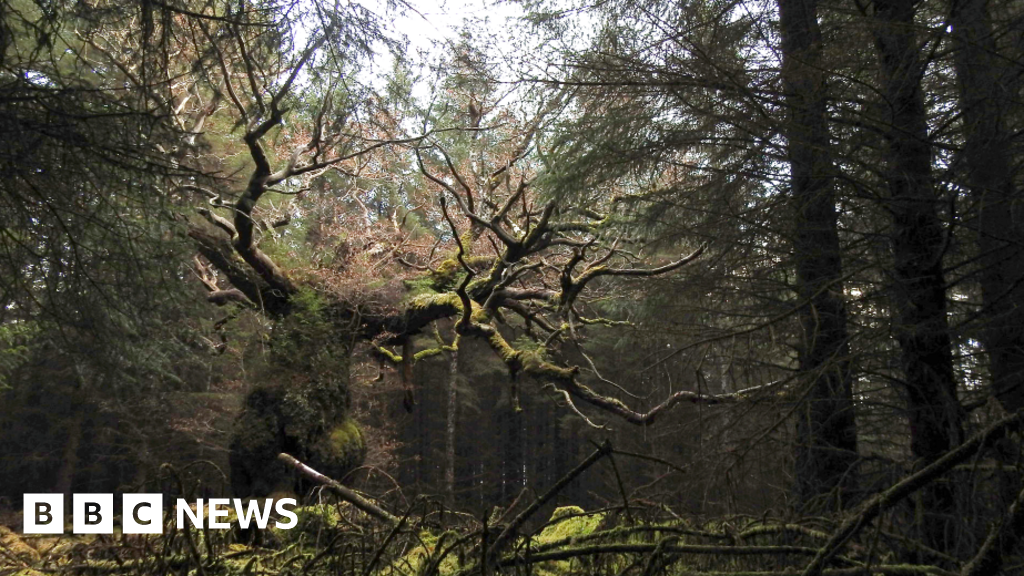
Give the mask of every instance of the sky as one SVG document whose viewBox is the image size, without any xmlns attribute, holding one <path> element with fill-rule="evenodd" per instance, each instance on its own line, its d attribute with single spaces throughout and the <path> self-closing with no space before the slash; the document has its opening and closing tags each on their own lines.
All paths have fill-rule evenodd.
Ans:
<svg viewBox="0 0 1024 576">
<path fill-rule="evenodd" d="M 490 38 L 492 47 L 503 53 L 512 50 L 509 31 L 515 28 L 506 25 L 507 21 L 523 15 L 522 5 L 514 0 L 397 0 L 401 9 L 397 11 L 382 8 L 390 0 L 368 0 L 365 5 L 378 14 L 391 16 L 391 33 L 396 36 L 405 36 L 408 41 L 407 59 L 410 64 L 422 74 L 421 81 L 414 84 L 413 93 L 417 98 L 426 99 L 430 97 L 432 78 L 431 67 L 450 54 L 445 48 L 446 43 L 455 41 L 468 22 L 475 39 Z M 378 50 L 372 73 L 389 73 L 393 64 L 393 58 L 387 50 Z M 369 79 L 371 83 L 382 81 L 384 76 Z"/>
<path fill-rule="evenodd" d="M 409 38 L 410 48 L 414 53 L 417 49 L 430 50 L 433 42 L 453 39 L 466 21 L 487 20 L 487 31 L 494 32 L 503 24 L 506 18 L 514 17 L 521 13 L 520 5 L 507 2 L 497 2 L 493 0 L 408 0 L 408 4 L 415 10 L 405 10 L 403 14 L 394 20 L 395 29 Z"/>
</svg>

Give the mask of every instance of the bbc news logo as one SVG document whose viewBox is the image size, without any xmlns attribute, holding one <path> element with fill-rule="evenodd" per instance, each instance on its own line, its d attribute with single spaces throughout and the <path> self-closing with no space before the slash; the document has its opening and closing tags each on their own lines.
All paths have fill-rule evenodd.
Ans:
<svg viewBox="0 0 1024 576">
<path fill-rule="evenodd" d="M 177 529 L 184 529 L 190 524 L 196 528 L 229 529 L 233 526 L 227 519 L 233 510 L 239 528 L 248 529 L 252 524 L 261 529 L 267 528 L 273 512 L 276 512 L 275 528 L 290 529 L 296 526 L 298 519 L 293 509 L 298 503 L 292 498 L 249 500 L 221 498 L 197 499 L 194 507 L 184 499 L 178 498 L 175 507 Z M 112 534 L 114 530 L 114 494 L 74 494 L 72 500 L 72 533 L 77 534 Z M 163 494 L 124 494 L 122 500 L 121 530 L 125 534 L 161 534 L 164 528 L 163 513 Z M 63 534 L 65 529 L 64 518 L 64 496 L 60 494 L 36 494 L 24 494 L 23 526 L 25 534 Z"/>
</svg>

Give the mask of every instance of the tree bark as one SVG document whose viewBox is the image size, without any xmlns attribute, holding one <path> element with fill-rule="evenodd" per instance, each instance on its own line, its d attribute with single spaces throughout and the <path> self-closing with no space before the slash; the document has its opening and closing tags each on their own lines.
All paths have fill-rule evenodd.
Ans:
<svg viewBox="0 0 1024 576">
<path fill-rule="evenodd" d="M 826 81 L 821 62 L 821 37 L 817 12 L 817 0 L 779 0 L 783 60 L 782 75 L 788 112 L 786 130 L 791 177 L 791 194 L 796 216 L 793 250 L 797 276 L 797 293 L 803 305 L 800 315 L 803 339 L 799 367 L 810 387 L 806 409 L 801 411 L 797 423 L 796 475 L 798 496 L 805 505 L 826 495 L 841 506 L 848 504 L 855 482 L 854 467 L 857 456 L 856 426 L 853 402 L 846 314 L 843 294 L 841 253 L 835 204 L 834 168 L 829 143 L 826 103 Z"/>
<path fill-rule="evenodd" d="M 931 177 L 931 148 L 928 138 L 927 120 L 921 85 L 924 70 L 914 32 L 915 0 L 875 0 L 875 39 L 880 58 L 881 91 L 888 109 L 888 123 L 883 129 L 889 146 L 885 180 L 889 190 L 888 207 L 893 217 L 891 239 L 894 260 L 893 285 L 893 332 L 900 346 L 911 438 L 911 451 L 920 467 L 934 461 L 958 444 L 961 434 L 961 409 L 957 396 L 947 318 L 943 257 L 947 239 L 937 211 L 938 198 Z M 932 547 L 945 550 L 946 528 L 955 507 L 952 485 L 944 482 L 931 484 L 922 494 L 925 540 Z"/>
<path fill-rule="evenodd" d="M 65 510 L 70 510 L 71 496 L 75 487 L 75 476 L 78 471 L 79 463 L 79 451 L 83 433 L 84 417 L 81 411 L 82 402 L 76 401 L 73 407 L 74 413 L 67 421 L 66 428 L 66 438 L 62 453 L 61 462 L 57 474 L 55 487 L 56 491 L 64 496 L 65 502 Z"/>
<path fill-rule="evenodd" d="M 456 459 L 455 448 L 457 421 L 457 391 L 459 364 L 459 353 L 457 343 L 451 351 L 447 396 L 446 425 L 445 452 L 445 492 L 449 505 L 453 505 L 455 501 L 455 471 Z"/>
<path fill-rule="evenodd" d="M 955 50 L 954 63 L 958 79 L 964 135 L 965 182 L 971 196 L 980 208 L 975 221 L 981 268 L 979 277 L 985 324 L 981 338 L 989 357 L 993 393 L 1009 412 L 1024 406 L 1024 287 L 1020 284 L 1024 271 L 1024 229 L 1014 216 L 1013 203 L 1017 191 L 1013 181 L 1009 154 L 1011 139 L 1004 120 L 1007 99 L 991 24 L 987 0 L 951 0 L 951 20 Z"/>
</svg>

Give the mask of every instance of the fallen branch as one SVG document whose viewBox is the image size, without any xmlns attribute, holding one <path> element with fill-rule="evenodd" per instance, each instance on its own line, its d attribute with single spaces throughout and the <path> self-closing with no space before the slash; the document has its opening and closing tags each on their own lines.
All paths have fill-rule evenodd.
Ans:
<svg viewBox="0 0 1024 576">
<path fill-rule="evenodd" d="M 821 576 L 824 567 L 842 546 L 862 528 L 884 511 L 974 455 L 993 438 L 1019 425 L 1024 419 L 1024 410 L 1019 410 L 1010 416 L 994 423 L 982 432 L 974 436 L 958 447 L 916 473 L 907 477 L 861 506 L 855 514 L 846 520 L 821 549 L 804 571 L 802 576 Z"/>
<path fill-rule="evenodd" d="M 1003 554 L 1024 536 L 1024 489 L 1022 489 L 1012 504 L 1006 518 L 993 526 L 983 544 L 977 553 L 962 571 L 962 576 L 983 576 L 1000 573 L 1003 566 Z"/>
<path fill-rule="evenodd" d="M 144 559 L 109 560 L 85 559 L 79 562 L 63 567 L 62 571 L 81 573 L 98 574 L 116 573 L 123 574 L 136 570 L 144 573 L 156 569 L 159 565 L 151 558 L 142 558 Z M 189 555 L 173 555 L 161 560 L 165 567 L 176 570 L 181 569 L 186 569 L 194 563 Z"/>
<path fill-rule="evenodd" d="M 487 561 L 493 561 L 503 546 L 515 536 L 519 529 L 533 514 L 554 497 L 566 486 L 591 466 L 606 455 L 610 454 L 612 450 L 610 442 L 606 440 L 597 450 L 562 478 L 545 493 L 528 506 L 524 511 L 514 518 L 510 524 L 501 532 L 487 551 L 486 555 Z"/>
<path fill-rule="evenodd" d="M 399 522 L 398 518 L 336 481 L 322 474 L 290 455 L 282 452 L 278 456 L 278 460 L 294 468 L 305 477 L 327 487 L 334 493 L 360 510 L 374 517 L 393 524 Z"/>
<path fill-rule="evenodd" d="M 892 576 L 955 576 L 954 574 L 933 566 L 921 565 L 876 565 L 828 569 L 822 572 L 823 576 L 873 576 L 877 575 Z M 553 553 L 524 558 L 508 559 L 509 565 L 533 564 L 546 561 L 565 560 L 570 558 L 598 553 L 646 553 L 655 551 L 656 544 L 642 545 L 624 545 L 608 546 L 601 550 L 590 550 L 585 554 L 583 549 L 567 550 L 561 557 L 555 558 Z M 782 576 L 792 573 L 776 571 L 683 571 L 675 573 L 679 576 Z M 660 551 L 667 554 L 677 553 L 675 549 L 681 547 L 665 546 Z M 777 553 L 794 553 L 791 551 L 780 551 Z M 573 555 L 568 553 L 577 551 L 581 553 Z"/>
<path fill-rule="evenodd" d="M 780 545 L 776 546 L 687 545 L 663 545 L 663 543 L 639 543 L 619 544 L 611 543 L 588 546 L 581 546 L 530 554 L 503 559 L 500 565 L 507 566 L 523 563 L 533 563 L 563 560 L 584 556 L 591 556 L 601 554 L 622 554 L 633 553 L 640 554 L 651 553 L 658 549 L 663 553 L 670 554 L 701 555 L 767 555 L 778 554 L 813 555 L 817 553 L 817 549 L 809 547 Z"/>
<path fill-rule="evenodd" d="M 628 540 L 633 535 L 649 533 L 658 534 L 672 534 L 719 540 L 731 540 L 730 536 L 726 534 L 717 534 L 688 529 L 679 526 L 659 524 L 611 528 L 610 530 L 596 531 L 589 534 L 574 535 L 548 542 L 534 544 L 530 547 L 534 554 L 560 549 L 565 546 L 580 545 L 587 542 L 602 541 Z"/>
</svg>

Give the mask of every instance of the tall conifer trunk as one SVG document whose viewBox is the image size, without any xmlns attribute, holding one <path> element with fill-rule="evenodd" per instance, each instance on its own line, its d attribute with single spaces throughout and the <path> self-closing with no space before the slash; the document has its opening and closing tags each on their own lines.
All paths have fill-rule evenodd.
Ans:
<svg viewBox="0 0 1024 576">
<path fill-rule="evenodd" d="M 893 332 L 899 344 L 911 435 L 911 451 L 919 467 L 937 459 L 958 443 L 961 432 L 961 411 L 957 396 L 948 323 L 943 260 L 946 238 L 938 213 L 939 198 L 931 180 L 931 147 L 928 138 L 927 116 L 921 86 L 924 70 L 914 29 L 915 0 L 875 0 L 875 38 L 880 59 L 881 91 L 888 114 L 888 124 L 883 128 L 888 144 L 888 164 L 884 172 L 889 194 L 888 207 L 892 216 L 891 242 L 894 259 L 892 290 Z M 943 550 L 950 536 L 945 532 L 955 508 L 952 486 L 944 482 L 933 482 L 922 492 L 924 538 L 928 544 Z"/>
<path fill-rule="evenodd" d="M 964 137 L 964 159 L 967 167 L 966 182 L 970 195 L 980 208 L 975 223 L 981 268 L 979 277 L 986 324 L 982 333 L 983 343 L 989 355 L 994 394 L 1006 409 L 1011 411 L 1024 407 L 1024 287 L 1020 284 L 1024 273 L 1024 228 L 1014 216 L 1013 205 L 1017 191 L 1013 181 L 1009 152 L 1011 139 L 1004 118 L 1007 96 L 1005 86 L 1001 81 L 1004 75 L 993 36 L 987 0 L 952 0 L 951 17 Z"/>
<path fill-rule="evenodd" d="M 830 150 L 826 111 L 826 82 L 821 63 L 821 38 L 817 13 L 817 0 L 779 0 L 783 58 L 782 76 L 788 113 L 786 130 L 791 177 L 791 195 L 796 217 L 793 249 L 797 275 L 797 292 L 803 306 L 800 313 L 803 338 L 800 359 L 800 368 L 810 389 L 805 408 L 800 411 L 797 426 L 796 478 L 798 495 L 805 504 L 827 495 L 840 505 L 846 505 L 855 479 L 853 467 L 857 457 L 857 450 L 846 314 L 843 294 L 841 253 L 835 204 L 834 168 Z"/>
<path fill-rule="evenodd" d="M 445 451 L 445 494 L 449 504 L 453 505 L 455 501 L 455 473 L 456 459 L 455 448 L 457 424 L 457 391 L 459 364 L 459 353 L 457 345 L 451 350 L 447 397 Z"/>
</svg>

